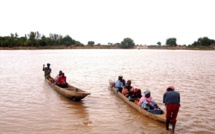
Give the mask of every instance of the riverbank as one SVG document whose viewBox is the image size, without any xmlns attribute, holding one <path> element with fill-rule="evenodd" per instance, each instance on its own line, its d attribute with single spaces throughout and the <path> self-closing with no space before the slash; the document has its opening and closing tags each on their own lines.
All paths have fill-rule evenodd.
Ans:
<svg viewBox="0 0 215 134">
<path fill-rule="evenodd" d="M 47 46 L 41 47 L 25 46 L 9 47 L 0 47 L 0 50 L 29 50 L 46 49 L 123 49 L 118 47 L 113 45 L 114 46 L 108 45 L 97 45 L 91 46 L 88 45 L 84 46 Z M 175 47 L 161 46 L 136 46 L 132 48 L 129 49 L 160 49 L 177 50 L 215 50 L 215 46 L 211 47 L 200 46 L 196 47 L 188 46 L 179 46 Z"/>
<path fill-rule="evenodd" d="M 8 47 L 0 47 L 0 50 L 30 50 L 45 49 L 120 49 L 119 47 L 113 46 L 104 45 L 96 46 L 87 46 L 89 45 L 85 46 L 66 46 L 60 45 L 62 46 L 49 46 L 39 47 L 27 46 L 29 47 L 24 46 Z"/>
</svg>

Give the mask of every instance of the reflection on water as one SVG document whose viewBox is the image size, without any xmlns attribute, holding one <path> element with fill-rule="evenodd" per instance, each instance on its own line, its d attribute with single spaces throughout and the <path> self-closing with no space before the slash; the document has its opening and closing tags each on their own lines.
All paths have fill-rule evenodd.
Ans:
<svg viewBox="0 0 215 134">
<path fill-rule="evenodd" d="M 179 112 L 176 133 L 206 133 L 210 134 L 215 132 L 215 118 L 214 114 L 215 108 L 215 67 L 214 51 L 195 51 L 173 50 L 14 50 L 7 51 L 2 50 L 0 54 L 0 68 L 1 72 L 0 87 L 0 133 L 83 133 L 133 133 L 142 134 L 161 133 L 166 134 L 169 132 L 165 130 L 165 124 L 157 122 L 141 115 L 123 102 L 108 90 L 108 79 L 117 79 L 118 74 L 123 74 L 125 79 L 131 79 L 133 86 L 141 88 L 143 91 L 147 89 L 151 90 L 153 97 L 163 109 L 162 97 L 166 87 L 170 84 L 174 85 L 181 95 L 181 107 Z M 52 73 L 54 77 L 61 69 L 67 77 L 67 81 L 73 85 L 92 93 L 80 102 L 74 102 L 60 95 L 51 88 L 45 81 L 43 77 L 42 66 L 48 62 L 51 63 Z"/>
</svg>

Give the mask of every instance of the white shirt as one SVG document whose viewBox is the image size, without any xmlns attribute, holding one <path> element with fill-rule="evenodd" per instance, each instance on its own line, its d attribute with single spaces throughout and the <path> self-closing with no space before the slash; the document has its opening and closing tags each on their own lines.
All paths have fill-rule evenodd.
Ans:
<svg viewBox="0 0 215 134">
<path fill-rule="evenodd" d="M 118 88 L 120 87 L 123 88 L 123 83 L 119 80 L 118 79 L 115 83 L 115 87 Z"/>
</svg>

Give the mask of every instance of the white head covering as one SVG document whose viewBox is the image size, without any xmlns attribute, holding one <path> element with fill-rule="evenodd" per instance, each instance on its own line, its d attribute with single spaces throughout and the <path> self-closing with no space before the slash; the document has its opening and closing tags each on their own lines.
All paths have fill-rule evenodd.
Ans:
<svg viewBox="0 0 215 134">
<path fill-rule="evenodd" d="M 149 94 L 151 92 L 148 90 L 147 89 L 144 93 L 144 95 Z"/>
</svg>

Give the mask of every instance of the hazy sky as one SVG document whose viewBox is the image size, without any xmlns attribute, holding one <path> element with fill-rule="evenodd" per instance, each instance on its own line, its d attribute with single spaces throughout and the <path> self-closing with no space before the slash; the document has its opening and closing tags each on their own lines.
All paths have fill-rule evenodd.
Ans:
<svg viewBox="0 0 215 134">
<path fill-rule="evenodd" d="M 0 36 L 7 36 L 11 33 L 18 33 L 19 36 L 24 36 L 24 34 L 28 34 L 32 31 L 34 32 L 38 31 L 45 36 L 49 36 L 50 33 L 60 34 L 64 36 L 68 35 L 72 38 L 85 44 L 89 41 L 93 41 L 96 43 L 107 44 L 108 42 L 115 43 L 120 42 L 127 37 L 133 39 L 136 44 L 148 45 L 155 44 L 159 41 L 163 44 L 165 44 L 167 38 L 176 37 L 178 44 L 190 44 L 197 40 L 200 37 L 204 37 L 206 36 L 211 39 L 215 39 L 215 0 L 0 0 Z"/>
</svg>

